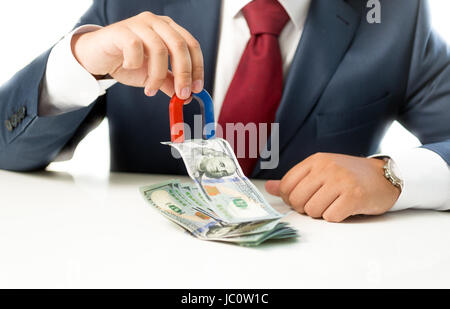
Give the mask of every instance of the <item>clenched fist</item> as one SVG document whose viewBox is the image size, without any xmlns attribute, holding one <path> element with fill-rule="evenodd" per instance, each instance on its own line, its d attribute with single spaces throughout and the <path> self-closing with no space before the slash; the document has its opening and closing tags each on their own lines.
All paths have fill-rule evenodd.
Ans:
<svg viewBox="0 0 450 309">
<path fill-rule="evenodd" d="M 279 181 L 267 181 L 266 190 L 271 194 L 279 196 L 289 205 L 300 213 L 305 213 L 314 218 L 322 218 L 331 222 L 341 222 L 350 216 L 359 214 L 378 215 L 387 212 L 396 202 L 400 194 L 400 190 L 391 184 L 384 176 L 384 160 L 363 158 L 337 154 L 318 153 L 309 157 L 294 167 Z"/>
<path fill-rule="evenodd" d="M 176 91 L 177 96 L 183 99 L 188 99 L 192 92 L 200 92 L 203 88 L 204 79 L 203 58 L 199 43 L 188 31 L 177 24 L 167 16 L 158 16 L 149 12 L 145 12 L 136 16 L 110 25 L 97 31 L 75 35 L 72 40 L 72 51 L 79 63 L 94 76 L 110 75 L 119 82 L 128 85 L 138 87 L 144 87 L 146 95 L 152 96 L 160 89 L 171 97 Z M 172 72 L 168 70 L 170 56 Z"/>
</svg>

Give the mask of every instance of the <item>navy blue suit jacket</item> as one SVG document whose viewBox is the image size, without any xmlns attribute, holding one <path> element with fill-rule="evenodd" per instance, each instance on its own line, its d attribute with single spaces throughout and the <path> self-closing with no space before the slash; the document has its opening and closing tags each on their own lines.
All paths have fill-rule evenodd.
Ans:
<svg viewBox="0 0 450 309">
<path fill-rule="evenodd" d="M 381 24 L 369 24 L 366 20 L 366 0 L 313 0 L 302 36 L 285 83 L 283 96 L 275 120 L 280 123 L 280 164 L 275 170 L 260 170 L 259 163 L 252 175 L 256 178 L 279 178 L 294 165 L 313 153 L 330 152 L 366 156 L 375 153 L 387 128 L 393 120 L 398 120 L 419 138 L 426 148 L 436 152 L 450 164 L 450 48 L 431 30 L 427 1 L 415 0 L 382 1 Z M 109 122 L 111 151 L 111 171 L 162 173 L 186 173 L 182 161 L 173 159 L 168 146 L 162 146 L 160 142 L 169 140 L 168 97 L 162 93 L 152 98 L 146 97 L 141 89 L 118 84 L 109 89 L 107 93 L 87 107 L 57 116 L 45 117 L 38 115 L 40 85 L 45 71 L 49 50 L 18 73 L 0 89 L 0 168 L 21 171 L 44 168 L 59 155 L 70 154 L 79 141 L 106 116 Z M 205 62 L 205 88 L 212 94 L 219 33 L 220 0 L 97 0 L 76 25 L 89 24 L 107 25 L 146 11 L 169 16 L 192 33 L 201 43 Z M 185 109 L 185 121 L 189 123 L 200 111 L 197 104 L 189 104 Z M 9 131 L 4 120 L 14 120 L 16 127 Z"/>
</svg>

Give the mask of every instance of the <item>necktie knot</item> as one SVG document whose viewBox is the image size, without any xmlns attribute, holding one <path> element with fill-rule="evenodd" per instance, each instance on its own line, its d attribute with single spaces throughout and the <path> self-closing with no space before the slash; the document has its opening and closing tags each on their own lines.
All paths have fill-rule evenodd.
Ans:
<svg viewBox="0 0 450 309">
<path fill-rule="evenodd" d="M 243 14 L 246 20 L 252 35 L 263 34 L 271 34 L 277 36 L 279 36 L 284 27 L 288 21 L 289 17 L 282 5 L 276 0 L 254 0 L 243 8 Z"/>
</svg>

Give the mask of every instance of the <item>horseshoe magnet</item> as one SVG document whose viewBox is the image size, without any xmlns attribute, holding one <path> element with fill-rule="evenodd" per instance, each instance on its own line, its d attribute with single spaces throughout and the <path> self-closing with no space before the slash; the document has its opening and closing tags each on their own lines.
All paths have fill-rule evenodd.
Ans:
<svg viewBox="0 0 450 309">
<path fill-rule="evenodd" d="M 204 139 L 209 139 L 215 136 L 214 117 L 214 108 L 211 96 L 209 94 L 204 88 L 200 93 L 193 93 L 192 97 L 198 101 L 200 105 L 202 116 L 202 130 Z M 180 99 L 174 94 L 170 101 L 169 106 L 170 129 L 172 142 L 184 142 L 184 131 L 183 108 L 184 104 L 186 100 Z M 204 133 L 207 126 L 209 132 Z"/>
</svg>

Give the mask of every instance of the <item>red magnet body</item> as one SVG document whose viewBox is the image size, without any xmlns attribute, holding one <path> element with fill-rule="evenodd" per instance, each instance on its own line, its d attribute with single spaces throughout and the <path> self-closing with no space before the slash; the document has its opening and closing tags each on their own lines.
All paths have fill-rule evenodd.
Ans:
<svg viewBox="0 0 450 309">
<path fill-rule="evenodd" d="M 183 108 L 185 100 L 179 98 L 175 95 L 173 95 L 170 101 L 169 106 L 170 128 L 171 142 L 175 142 L 179 143 L 184 142 L 184 127 L 183 112 Z"/>
</svg>

